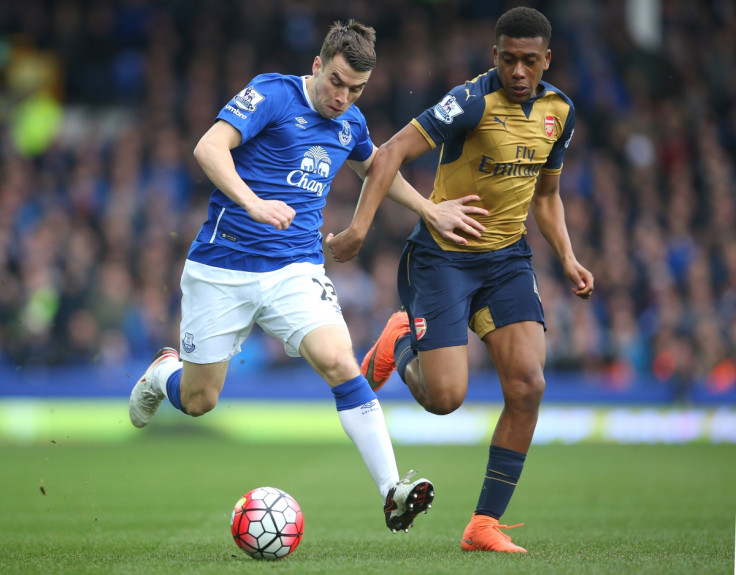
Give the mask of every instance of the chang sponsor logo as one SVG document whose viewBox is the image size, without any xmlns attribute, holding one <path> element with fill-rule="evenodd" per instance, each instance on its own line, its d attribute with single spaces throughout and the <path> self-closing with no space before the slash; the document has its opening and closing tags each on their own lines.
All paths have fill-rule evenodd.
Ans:
<svg viewBox="0 0 736 575">
<path fill-rule="evenodd" d="M 317 178 L 325 179 L 330 176 L 331 161 L 326 151 L 320 146 L 313 146 L 304 154 L 299 169 L 293 170 L 288 174 L 286 180 L 289 185 L 301 188 L 310 191 L 315 192 L 317 196 L 322 196 L 326 187 L 326 183 Z"/>
</svg>

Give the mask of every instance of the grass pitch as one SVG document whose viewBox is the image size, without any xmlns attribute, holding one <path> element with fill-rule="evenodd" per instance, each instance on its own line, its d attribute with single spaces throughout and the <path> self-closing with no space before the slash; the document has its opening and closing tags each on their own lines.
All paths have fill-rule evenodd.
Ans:
<svg viewBox="0 0 736 575">
<path fill-rule="evenodd" d="M 63 441 L 31 446 L 0 445 L 0 573 L 211 574 L 245 573 L 292 574 L 553 574 L 726 574 L 734 571 L 734 523 L 736 519 L 736 448 L 730 445 L 621 446 L 617 445 L 533 446 L 516 495 L 503 520 L 507 525 L 524 521 L 526 525 L 510 532 L 514 541 L 530 550 L 526 556 L 460 552 L 460 537 L 476 503 L 486 460 L 487 446 L 397 446 L 400 473 L 413 466 L 435 483 L 437 495 L 431 513 L 419 516 L 411 532 L 393 535 L 385 528 L 379 498 L 356 451 L 349 445 L 278 444 L 258 445 L 191 431 L 164 434 L 151 427 L 127 442 L 77 445 Z M 229 512 L 242 493 L 262 485 L 274 485 L 294 495 L 305 513 L 305 536 L 294 554 L 278 562 L 257 562 L 236 549 L 229 533 Z"/>
</svg>

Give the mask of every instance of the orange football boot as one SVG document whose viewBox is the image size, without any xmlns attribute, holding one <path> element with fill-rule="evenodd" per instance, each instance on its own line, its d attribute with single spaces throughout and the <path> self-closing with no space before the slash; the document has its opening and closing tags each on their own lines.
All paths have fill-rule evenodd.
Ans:
<svg viewBox="0 0 736 575">
<path fill-rule="evenodd" d="M 384 329 L 376 342 L 363 359 L 361 366 L 361 372 L 366 378 L 374 391 L 380 389 L 386 382 L 395 369 L 394 347 L 398 338 L 409 334 L 409 325 L 408 316 L 405 311 L 398 311 L 390 317 Z"/>
<path fill-rule="evenodd" d="M 485 515 L 475 514 L 465 529 L 463 534 L 461 548 L 464 551 L 490 551 L 514 553 L 527 553 L 526 549 L 516 545 L 511 542 L 511 538 L 499 529 L 511 529 L 523 525 L 523 523 L 515 525 L 509 526 L 499 524 L 497 519 Z"/>
</svg>

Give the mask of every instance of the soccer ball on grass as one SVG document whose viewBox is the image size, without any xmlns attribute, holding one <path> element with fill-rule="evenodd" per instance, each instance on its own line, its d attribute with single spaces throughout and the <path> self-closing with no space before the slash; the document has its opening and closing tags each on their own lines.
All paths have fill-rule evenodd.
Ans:
<svg viewBox="0 0 736 575">
<path fill-rule="evenodd" d="M 248 492 L 236 503 L 231 518 L 231 532 L 235 542 L 244 552 L 254 559 L 273 560 L 280 559 L 292 553 L 300 543 L 304 529 L 304 518 L 299 504 L 287 493 L 275 487 L 259 487 Z"/>
</svg>

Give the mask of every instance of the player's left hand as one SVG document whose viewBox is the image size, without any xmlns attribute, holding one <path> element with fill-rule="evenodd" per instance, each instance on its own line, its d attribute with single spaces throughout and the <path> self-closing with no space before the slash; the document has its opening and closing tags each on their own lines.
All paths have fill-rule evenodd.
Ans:
<svg viewBox="0 0 736 575">
<path fill-rule="evenodd" d="M 591 272 L 585 268 L 577 261 L 574 261 L 564 267 L 566 275 L 573 285 L 573 291 L 575 295 L 583 299 L 589 299 L 592 295 L 594 287 L 594 278 Z"/>
<path fill-rule="evenodd" d="M 337 262 L 345 262 L 355 257 L 358 253 L 362 245 L 364 238 L 349 228 L 336 235 L 329 233 L 326 238 L 325 242 L 331 253 L 333 260 Z"/>
<path fill-rule="evenodd" d="M 480 197 L 476 195 L 469 195 L 458 199 L 444 201 L 435 205 L 431 211 L 423 215 L 424 219 L 432 227 L 445 239 L 461 245 L 467 245 L 467 236 L 480 238 L 486 227 L 470 215 L 488 215 L 488 210 L 479 206 L 466 205 L 470 202 L 480 202 Z"/>
</svg>

